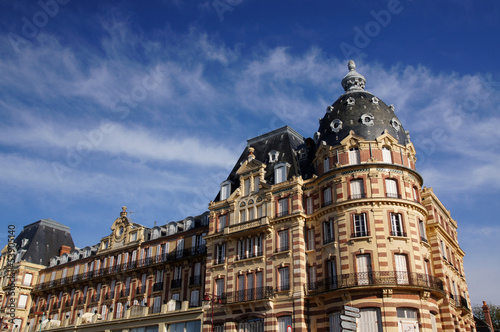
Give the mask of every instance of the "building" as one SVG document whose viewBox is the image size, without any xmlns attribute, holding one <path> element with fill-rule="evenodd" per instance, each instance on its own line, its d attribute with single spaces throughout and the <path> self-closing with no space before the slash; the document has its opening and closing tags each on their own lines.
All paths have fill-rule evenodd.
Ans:
<svg viewBox="0 0 500 332">
<path fill-rule="evenodd" d="M 207 237 L 207 267 L 206 288 L 212 309 L 205 312 L 204 331 L 286 331 L 289 325 L 293 331 L 338 331 L 351 329 L 361 331 L 474 331 L 474 325 L 463 267 L 464 254 L 457 242 L 457 224 L 430 188 L 422 188 L 423 180 L 415 168 L 416 158 L 414 146 L 395 113 L 395 109 L 364 89 L 367 80 L 355 70 L 355 63 L 350 60 L 348 73 L 341 82 L 345 92 L 326 111 L 313 140 L 304 138 L 289 127 L 284 127 L 250 140 L 231 173 L 221 186 L 219 194 L 209 206 L 211 223 Z M 355 313 L 345 313 L 345 305 L 354 309 Z"/>
<path fill-rule="evenodd" d="M 3 248 L 0 259 L 0 323 L 4 326 L 9 320 L 13 319 L 14 323 L 8 325 L 12 328 L 21 331 L 26 325 L 28 315 L 31 304 L 31 292 L 38 279 L 38 272 L 47 266 L 51 257 L 73 249 L 74 244 L 68 227 L 50 219 L 43 219 L 25 226 L 21 232 L 13 241 Z"/>
<path fill-rule="evenodd" d="M 206 253 L 204 237 L 208 228 L 208 213 L 195 217 L 189 217 L 183 220 L 149 228 L 131 221 L 124 206 L 119 217 L 112 223 L 111 233 L 95 245 L 79 249 L 51 258 L 49 266 L 41 271 L 37 284 L 32 293 L 33 301 L 29 317 L 30 331 L 52 329 L 63 331 L 163 331 L 167 328 L 174 331 L 187 329 L 191 331 L 200 330 L 203 315 L 201 297 L 204 292 L 204 276 Z"/>
<path fill-rule="evenodd" d="M 94 246 L 78 249 L 52 257 L 47 268 L 42 270 L 32 294 L 28 330 L 79 331 L 166 331 L 171 332 L 218 331 L 250 332 L 273 331 L 353 331 L 475 331 L 463 265 L 464 253 L 457 241 L 457 224 L 432 190 L 423 186 L 423 179 L 416 169 L 416 152 L 409 135 L 395 114 L 394 106 L 388 105 L 365 89 L 366 79 L 356 71 L 354 61 L 348 64 L 349 72 L 341 82 L 345 91 L 326 111 L 313 138 L 305 138 L 287 126 L 251 139 L 206 212 L 200 216 L 149 228 L 133 222 L 124 208 L 111 227 L 111 233 Z"/>
</svg>

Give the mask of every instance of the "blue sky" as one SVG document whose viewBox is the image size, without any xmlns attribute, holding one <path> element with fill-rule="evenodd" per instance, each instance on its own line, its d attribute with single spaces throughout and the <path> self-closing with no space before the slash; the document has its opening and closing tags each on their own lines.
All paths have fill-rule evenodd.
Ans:
<svg viewBox="0 0 500 332">
<path fill-rule="evenodd" d="M 496 209 L 500 186 L 498 149 L 500 145 L 500 76 L 498 36 L 500 29 L 500 3 L 496 1 L 278 1 L 219 0 L 211 1 L 70 1 L 66 0 L 0 1 L 0 205 L 3 229 L 0 234 L 6 240 L 8 224 L 15 224 L 19 232 L 23 225 L 48 217 L 69 226 L 77 246 L 93 245 L 110 232 L 109 228 L 125 204 L 135 221 L 150 227 L 204 212 L 249 139 L 287 124 L 306 137 L 312 137 L 324 112 L 343 92 L 340 81 L 347 72 L 347 59 L 355 59 L 358 71 L 367 78 L 367 89 L 389 104 L 394 104 L 396 113 L 409 133 L 418 153 L 418 169 L 425 179 L 425 186 L 432 187 L 459 224 L 459 241 L 466 254 L 465 269 L 473 304 L 485 300 L 500 303 L 500 289 L 497 283 L 500 272 L 500 230 Z"/>
</svg>

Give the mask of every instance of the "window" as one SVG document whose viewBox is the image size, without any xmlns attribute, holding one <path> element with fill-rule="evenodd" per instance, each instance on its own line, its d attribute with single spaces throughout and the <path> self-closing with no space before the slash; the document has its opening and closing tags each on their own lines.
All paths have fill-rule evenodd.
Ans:
<svg viewBox="0 0 500 332">
<path fill-rule="evenodd" d="M 392 155 L 391 151 L 388 147 L 384 146 L 382 149 L 382 155 L 384 164 L 385 163 L 393 163 L 392 159 Z"/>
<path fill-rule="evenodd" d="M 354 218 L 354 232 L 352 236 L 353 237 L 360 237 L 369 236 L 368 228 L 367 227 L 366 216 L 365 212 L 360 214 L 355 214 L 353 218 Z"/>
<path fill-rule="evenodd" d="M 26 286 L 30 286 L 31 284 L 33 275 L 29 273 L 26 273 L 24 276 L 23 281 L 23 285 Z"/>
<path fill-rule="evenodd" d="M 419 225 L 420 237 L 423 242 L 428 242 L 426 235 L 425 224 L 424 222 L 420 220 L 419 223 Z"/>
<path fill-rule="evenodd" d="M 283 316 L 278 318 L 278 332 L 287 332 L 287 326 L 291 326 L 292 324 L 292 320 L 291 316 Z"/>
<path fill-rule="evenodd" d="M 308 269 L 308 275 L 309 289 L 313 290 L 316 289 L 316 280 L 317 282 L 316 273 L 316 267 L 314 266 L 309 266 Z"/>
<path fill-rule="evenodd" d="M 306 202 L 306 213 L 309 214 L 313 213 L 313 201 L 312 197 L 307 197 Z"/>
<path fill-rule="evenodd" d="M 260 178 L 259 176 L 255 176 L 254 179 L 254 192 L 258 192 L 259 190 Z"/>
<path fill-rule="evenodd" d="M 353 199 L 357 199 L 364 198 L 365 196 L 363 179 L 358 179 L 354 180 L 351 180 L 350 183 L 351 194 L 350 198 Z"/>
<path fill-rule="evenodd" d="M 447 260 L 447 257 L 444 243 L 441 239 L 440 244 L 441 242 L 441 247 L 442 255 L 445 260 Z"/>
<path fill-rule="evenodd" d="M 253 318 L 251 319 L 247 319 L 240 322 L 238 322 L 238 332 L 263 332 L 264 330 L 264 319 L 262 318 Z"/>
<path fill-rule="evenodd" d="M 328 289 L 333 289 L 337 288 L 337 276 L 335 260 L 328 260 L 326 264 L 327 272 L 326 270 L 327 276 L 327 285 Z"/>
<path fill-rule="evenodd" d="M 402 254 L 395 254 L 395 266 L 397 281 L 398 284 L 407 284 L 409 283 L 408 274 L 407 263 L 407 259 L 406 255 Z"/>
<path fill-rule="evenodd" d="M 220 200 L 224 200 L 228 198 L 230 195 L 231 186 L 231 182 L 229 181 L 223 181 L 221 185 L 220 196 Z"/>
<path fill-rule="evenodd" d="M 246 209 L 245 211 L 244 209 L 240 211 L 240 223 L 242 223 L 246 221 Z"/>
<path fill-rule="evenodd" d="M 430 314 L 431 318 L 431 324 L 432 332 L 438 332 L 437 325 L 436 316 L 435 314 L 431 312 Z"/>
<path fill-rule="evenodd" d="M 323 172 L 325 173 L 329 171 L 329 157 L 325 157 L 323 163 Z"/>
<path fill-rule="evenodd" d="M 391 198 L 400 198 L 399 194 L 398 196 L 397 181 L 394 179 L 385 179 L 386 191 L 386 197 Z"/>
<path fill-rule="evenodd" d="M 154 298 L 153 307 L 153 313 L 159 313 L 161 310 L 161 296 L 158 296 Z"/>
<path fill-rule="evenodd" d="M 308 229 L 307 232 L 307 250 L 314 250 L 315 248 L 315 234 L 314 229 Z"/>
<path fill-rule="evenodd" d="M 371 258 L 369 254 L 363 254 L 356 257 L 357 269 L 358 284 L 361 285 L 367 285 L 371 284 L 372 276 Z"/>
<path fill-rule="evenodd" d="M 349 163 L 352 165 L 359 164 L 360 162 L 360 152 L 358 148 L 351 148 L 349 151 Z"/>
<path fill-rule="evenodd" d="M 333 220 L 328 220 L 323 223 L 324 239 L 324 244 L 334 242 L 334 237 Z"/>
<path fill-rule="evenodd" d="M 215 287 L 216 295 L 216 296 L 221 297 L 223 296 L 224 290 L 224 279 L 222 278 L 218 278 L 220 279 L 216 279 Z"/>
<path fill-rule="evenodd" d="M 191 293 L 190 302 L 189 306 L 192 307 L 198 307 L 200 305 L 199 302 L 199 290 L 192 290 Z"/>
<path fill-rule="evenodd" d="M 243 187 L 244 196 L 248 196 L 250 193 L 250 179 L 248 178 L 243 181 L 243 186 L 244 188 Z"/>
<path fill-rule="evenodd" d="M 248 209 L 248 220 L 253 220 L 254 218 L 254 208 L 252 207 Z"/>
<path fill-rule="evenodd" d="M 283 230 L 278 232 L 278 245 L 277 252 L 287 251 L 289 248 L 288 234 L 288 230 Z"/>
<path fill-rule="evenodd" d="M 215 247 L 215 264 L 224 264 L 225 262 L 225 243 L 221 243 L 223 244 L 217 244 Z"/>
<path fill-rule="evenodd" d="M 23 295 L 19 295 L 18 306 L 19 309 L 25 309 L 26 307 L 28 296 L 28 295 L 21 294 Z"/>
<path fill-rule="evenodd" d="M 397 308 L 397 312 L 398 322 L 399 331 L 404 331 L 415 332 L 419 331 L 418 329 L 417 310 L 410 308 Z"/>
<path fill-rule="evenodd" d="M 329 315 L 329 332 L 341 332 L 342 330 L 341 325 L 341 321 L 340 317 L 341 313 L 340 312 L 336 312 Z"/>
<path fill-rule="evenodd" d="M 403 228 L 402 217 L 400 213 L 391 213 L 391 235 L 394 236 L 398 236 L 403 237 L 401 236 L 406 236 L 406 234 L 403 230 Z"/>
<path fill-rule="evenodd" d="M 222 232 L 226 226 L 227 219 L 227 215 L 222 215 L 218 217 L 218 226 L 217 230 L 218 232 Z"/>
<path fill-rule="evenodd" d="M 287 267 L 283 267 L 278 269 L 279 279 L 279 284 L 278 291 L 286 291 L 290 289 L 289 282 L 289 268 Z"/>
<path fill-rule="evenodd" d="M 216 324 L 218 325 L 214 325 L 214 327 L 213 332 L 224 332 L 224 325 L 222 324 Z"/>
<path fill-rule="evenodd" d="M 414 201 L 419 202 L 417 188 L 415 187 L 413 187 L 413 193 Z"/>
<path fill-rule="evenodd" d="M 287 179 L 287 167 L 286 163 L 278 163 L 280 164 L 276 164 L 275 169 L 274 175 L 275 177 L 275 184 L 281 183 L 286 181 Z"/>
<path fill-rule="evenodd" d="M 360 316 L 358 326 L 358 330 L 365 332 L 377 332 L 382 331 L 381 314 L 379 308 L 365 308 L 360 310 Z"/>
<path fill-rule="evenodd" d="M 329 187 L 325 189 L 324 188 L 323 193 L 324 201 L 323 206 L 326 206 L 331 204 L 332 202 L 332 191 L 330 187 Z"/>
<path fill-rule="evenodd" d="M 278 213 L 277 217 L 280 217 L 288 215 L 288 198 L 283 198 L 278 200 Z"/>
</svg>

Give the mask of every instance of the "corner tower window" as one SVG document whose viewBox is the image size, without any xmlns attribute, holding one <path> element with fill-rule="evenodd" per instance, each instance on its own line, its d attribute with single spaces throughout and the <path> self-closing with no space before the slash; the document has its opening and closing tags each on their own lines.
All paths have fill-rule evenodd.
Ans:
<svg viewBox="0 0 500 332">
<path fill-rule="evenodd" d="M 358 148 L 353 148 L 349 149 L 349 163 L 352 165 L 359 164 L 360 162 L 360 152 Z"/>
<path fill-rule="evenodd" d="M 393 163 L 392 158 L 391 150 L 387 147 L 385 146 L 383 147 L 382 148 L 382 152 L 383 162 L 386 163 Z"/>
</svg>

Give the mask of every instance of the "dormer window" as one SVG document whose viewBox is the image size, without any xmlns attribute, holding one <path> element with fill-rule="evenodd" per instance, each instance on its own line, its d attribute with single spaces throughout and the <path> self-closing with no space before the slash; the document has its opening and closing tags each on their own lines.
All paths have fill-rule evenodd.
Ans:
<svg viewBox="0 0 500 332">
<path fill-rule="evenodd" d="M 287 163 L 277 163 L 275 167 L 275 175 L 274 173 L 275 180 L 275 184 L 282 183 L 280 182 L 285 182 L 287 179 Z"/>
<path fill-rule="evenodd" d="M 248 178 L 244 180 L 244 195 L 247 196 L 250 194 L 250 178 Z"/>
<path fill-rule="evenodd" d="M 29 240 L 30 239 L 23 238 L 21 243 L 21 247 L 24 247 L 28 244 Z"/>
<path fill-rule="evenodd" d="M 258 192 L 259 190 L 260 178 L 261 177 L 257 176 L 255 177 L 254 178 L 254 192 Z"/>
<path fill-rule="evenodd" d="M 220 200 L 226 200 L 230 195 L 231 189 L 231 185 L 230 181 L 225 181 L 221 183 Z"/>
<path fill-rule="evenodd" d="M 349 161 L 351 165 L 358 164 L 360 163 L 360 152 L 358 148 L 351 148 L 349 151 Z"/>
<path fill-rule="evenodd" d="M 277 162 L 278 160 L 278 159 L 280 152 L 275 150 L 273 150 L 269 152 L 269 162 L 272 163 Z"/>
</svg>

